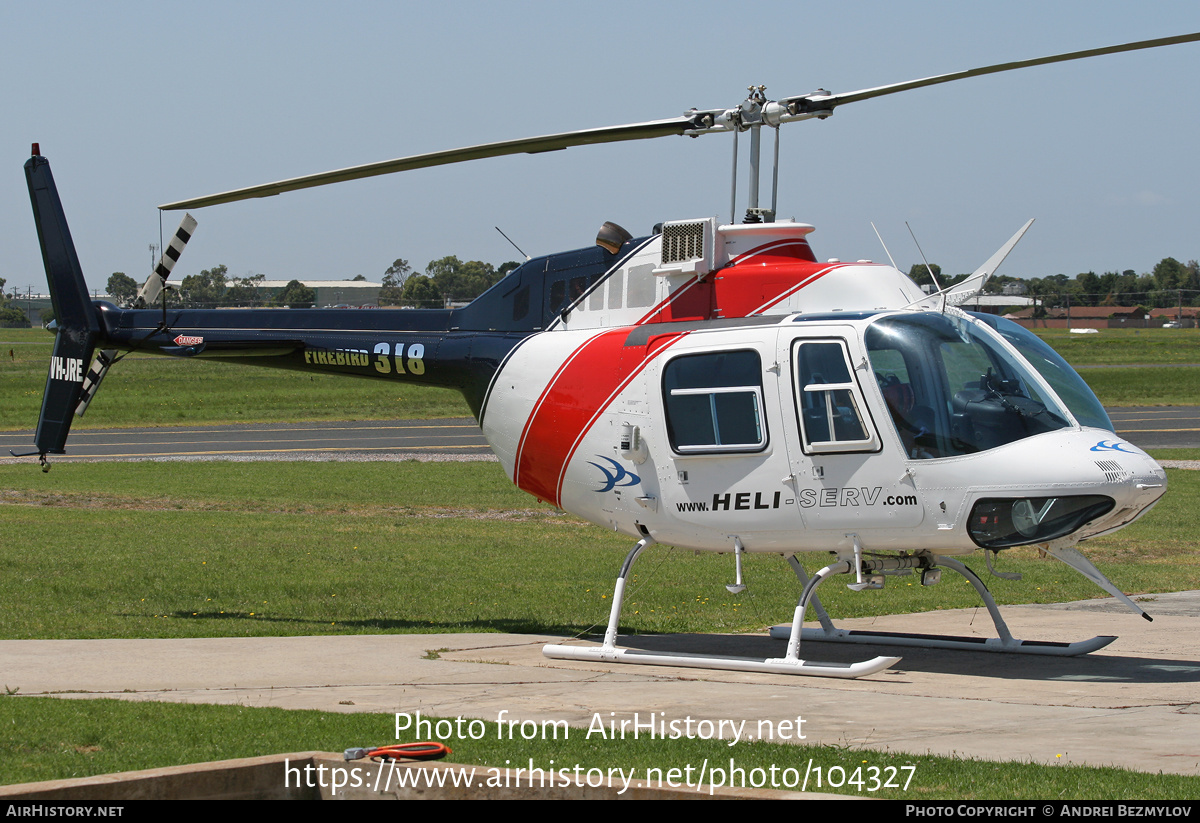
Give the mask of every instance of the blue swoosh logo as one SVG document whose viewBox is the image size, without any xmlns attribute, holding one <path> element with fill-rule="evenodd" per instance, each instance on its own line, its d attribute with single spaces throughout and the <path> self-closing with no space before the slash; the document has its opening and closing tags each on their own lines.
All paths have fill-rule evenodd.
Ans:
<svg viewBox="0 0 1200 823">
<path fill-rule="evenodd" d="M 597 488 L 596 492 L 601 493 L 610 491 L 617 487 L 622 487 L 634 485 L 640 483 L 640 477 L 628 471 L 616 461 L 608 457 L 597 455 L 599 459 L 604 460 L 611 464 L 611 469 L 594 462 L 588 462 L 595 467 L 605 476 L 605 483 L 602 488 Z"/>
<path fill-rule="evenodd" d="M 1137 453 L 1122 447 L 1126 444 L 1115 441 L 1111 443 L 1101 440 L 1095 446 L 1091 447 L 1091 451 L 1102 451 L 1109 450 L 1133 454 Z"/>
</svg>

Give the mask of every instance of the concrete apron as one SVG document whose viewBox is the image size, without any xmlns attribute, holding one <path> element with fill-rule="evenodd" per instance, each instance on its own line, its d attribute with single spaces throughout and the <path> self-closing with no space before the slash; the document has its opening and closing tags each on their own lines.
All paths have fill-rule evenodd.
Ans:
<svg viewBox="0 0 1200 823">
<path fill-rule="evenodd" d="M 351 743 L 380 745 L 394 739 L 394 715 L 482 719 L 488 735 L 502 733 L 514 739 L 514 763 L 520 761 L 520 736 L 544 721 L 567 721 L 575 734 L 610 737 L 654 721 L 655 730 L 737 739 L 728 752 L 751 738 L 874 749 L 888 753 L 876 766 L 904 765 L 904 753 L 1057 764 L 1111 766 L 1200 776 L 1200 591 L 1144 597 L 1154 623 L 1141 620 L 1110 599 L 1059 605 L 1003 607 L 1002 611 L 1015 637 L 1040 640 L 1080 640 L 1111 633 L 1120 637 L 1110 646 L 1086 657 L 1066 658 L 806 643 L 801 657 L 842 662 L 891 653 L 904 658 L 895 668 L 859 681 L 548 660 L 541 655 L 541 645 L 561 638 L 492 634 L 458 634 L 159 640 L 0 641 L 0 667 L 5 684 L 24 695 L 211 703 L 382 713 L 378 740 Z M 981 608 L 840 621 L 841 628 L 982 636 L 993 634 L 986 611 Z M 782 656 L 784 643 L 759 636 L 687 635 L 621 638 L 621 644 L 638 648 L 766 657 Z"/>
</svg>

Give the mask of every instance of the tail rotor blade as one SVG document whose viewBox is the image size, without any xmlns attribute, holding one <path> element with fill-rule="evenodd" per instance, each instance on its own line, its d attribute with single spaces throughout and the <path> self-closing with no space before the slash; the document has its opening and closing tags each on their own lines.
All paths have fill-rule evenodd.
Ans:
<svg viewBox="0 0 1200 823">
<path fill-rule="evenodd" d="M 189 213 L 185 213 L 183 220 L 162 254 L 154 270 L 145 283 L 136 298 L 135 305 L 144 306 L 153 305 L 158 299 L 176 263 L 199 223 Z"/>
</svg>

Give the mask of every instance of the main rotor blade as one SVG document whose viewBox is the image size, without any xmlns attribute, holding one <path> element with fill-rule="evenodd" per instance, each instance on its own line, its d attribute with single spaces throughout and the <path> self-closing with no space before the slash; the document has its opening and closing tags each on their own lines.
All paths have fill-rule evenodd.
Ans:
<svg viewBox="0 0 1200 823">
<path fill-rule="evenodd" d="M 174 210 L 196 208 L 279 194 L 285 192 L 391 173 L 485 158 L 521 153 L 536 153 L 560 150 L 578 145 L 599 144 L 682 134 L 693 125 L 691 116 L 606 127 L 485 144 L 400 158 L 299 177 L 161 205 L 159 210 Z"/>
<path fill-rule="evenodd" d="M 832 109 L 836 105 L 864 100 L 900 92 L 983 75 L 1122 52 L 1146 49 L 1189 42 L 1200 41 L 1200 32 L 1182 35 L 1135 42 L 1044 57 L 1004 63 L 845 93 L 818 96 L 810 94 L 786 99 L 780 102 L 800 102 L 802 110 Z"/>
<path fill-rule="evenodd" d="M 406 157 L 289 179 L 161 205 L 160 210 L 196 208 L 280 194 L 284 192 L 409 170 L 518 153 L 535 153 L 560 150 L 574 146 L 656 138 L 671 135 L 690 135 L 746 129 L 739 109 L 693 111 L 681 117 L 512 140 Z M 839 94 L 832 94 L 822 91 L 781 99 L 784 110 L 770 124 L 825 117 L 838 105 L 982 75 L 1121 52 L 1199 41 L 1200 32 L 994 65 Z"/>
</svg>

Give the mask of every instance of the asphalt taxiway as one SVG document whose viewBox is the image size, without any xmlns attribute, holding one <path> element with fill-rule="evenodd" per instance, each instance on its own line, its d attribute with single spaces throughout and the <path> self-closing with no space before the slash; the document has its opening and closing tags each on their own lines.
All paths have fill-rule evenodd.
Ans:
<svg viewBox="0 0 1200 823">
<path fill-rule="evenodd" d="M 316 457 L 329 460 L 344 456 L 447 454 L 451 455 L 492 455 L 477 423 L 471 418 L 454 419 L 215 425 L 106 429 L 74 429 L 69 438 L 67 455 L 55 456 L 52 460 L 257 459 L 302 459 Z M 32 449 L 33 431 L 0 432 L 0 448 L 4 457 Z"/>
<path fill-rule="evenodd" d="M 1169 448 L 1200 448 L 1200 406 L 1164 406 L 1160 407 L 1115 407 L 1107 409 L 1117 434 L 1144 449 Z"/>
<path fill-rule="evenodd" d="M 453 419 L 372 421 L 105 429 L 76 428 L 71 434 L 67 453 L 52 460 L 287 459 L 337 459 L 345 457 L 447 455 L 483 456 L 492 454 L 477 424 L 470 418 Z M 1128 407 L 1108 409 L 1118 435 L 1143 448 L 1200 448 L 1200 406 L 1174 406 L 1170 407 Z M 0 432 L 0 456 L 32 450 L 33 431 Z"/>
</svg>

